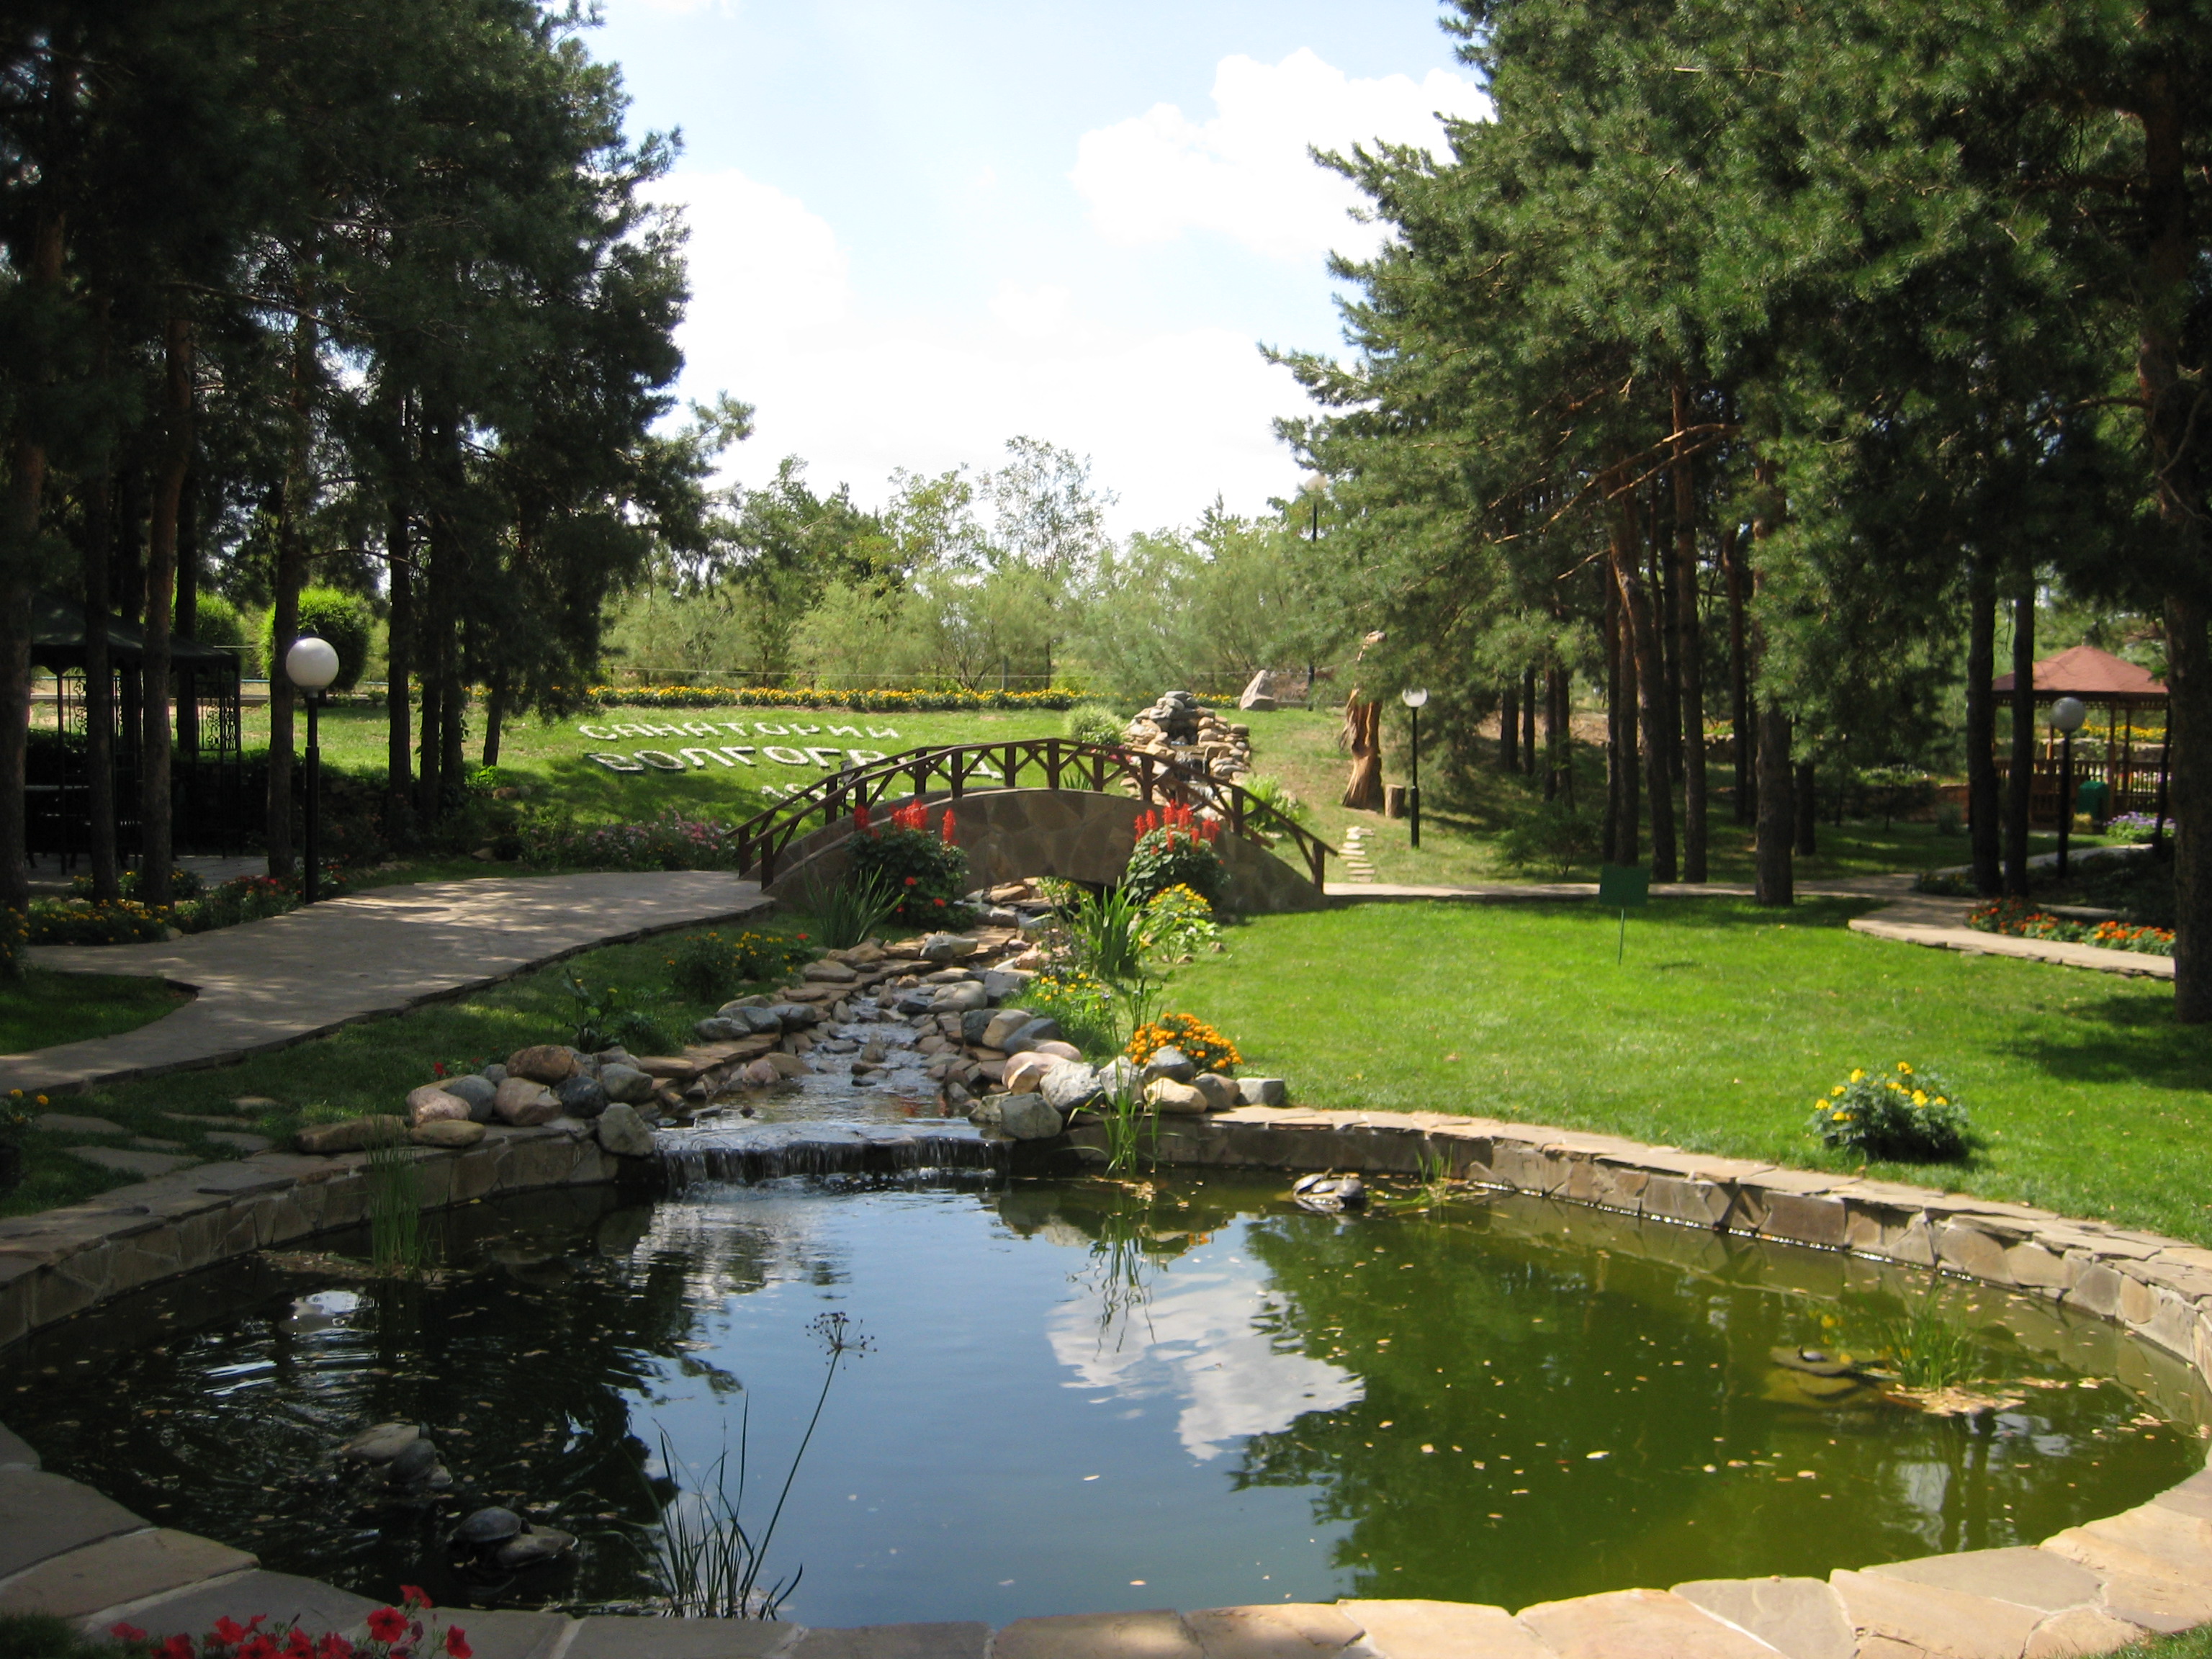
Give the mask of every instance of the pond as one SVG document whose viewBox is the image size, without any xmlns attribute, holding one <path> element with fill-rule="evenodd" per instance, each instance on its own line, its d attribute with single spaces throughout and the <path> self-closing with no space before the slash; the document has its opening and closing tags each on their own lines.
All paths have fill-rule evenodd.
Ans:
<svg viewBox="0 0 2212 1659">
<path fill-rule="evenodd" d="M 707 1182 L 652 1202 L 580 1190 L 474 1205 L 443 1218 L 444 1275 L 421 1285 L 351 1278 L 309 1259 L 248 1260 L 47 1329 L 12 1352 L 0 1415 L 65 1473 L 155 1519 L 254 1549 L 266 1565 L 383 1596 L 419 1583 L 441 1602 L 619 1607 L 655 1601 L 649 1547 L 662 1503 L 745 1446 L 747 1523 L 764 1524 L 826 1376 L 817 1316 L 847 1314 L 867 1346 L 840 1364 L 770 1546 L 769 1576 L 805 1569 L 785 1616 L 821 1626 L 1373 1595 L 1526 1602 L 1697 1577 L 1810 1573 L 1922 1553 L 2020 1544 L 2143 1500 L 2202 1466 L 2204 1403 L 2185 1371 L 2099 1324 L 1974 1286 L 1939 1292 L 2003 1406 L 1975 1417 L 1936 1417 L 1777 1362 L 1776 1351 L 1865 1347 L 1914 1283 L 1856 1262 L 1504 1197 L 1338 1218 L 1295 1209 L 1282 1179 L 1164 1175 L 1147 1185 L 1006 1179 L 982 1171 Z M 483 1504 L 504 1504 L 580 1537 L 573 1556 L 496 1585 L 458 1576 L 442 1547 L 457 1518 Z M 364 1425 L 396 1419 L 427 1425 L 455 1482 L 434 1504 L 393 1505 L 332 1450 Z"/>
</svg>

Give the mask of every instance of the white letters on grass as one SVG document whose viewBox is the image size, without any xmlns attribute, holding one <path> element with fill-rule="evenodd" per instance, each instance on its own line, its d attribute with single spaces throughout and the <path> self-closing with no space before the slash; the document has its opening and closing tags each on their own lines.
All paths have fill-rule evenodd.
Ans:
<svg viewBox="0 0 2212 1659">
<path fill-rule="evenodd" d="M 641 749 L 625 753 L 603 750 L 586 752 L 584 757 L 616 773 L 635 774 L 655 771 L 684 773 L 737 767 L 755 768 L 758 763 L 825 772 L 872 764 L 886 759 L 886 752 L 860 747 L 760 745 L 750 743 L 716 743 L 669 750 Z M 579 723 L 576 730 L 587 739 L 607 744 L 627 738 L 718 738 L 723 736 L 821 734 L 824 728 L 812 725 L 690 720 L 679 726 L 659 723 L 616 722 Z M 830 725 L 827 735 L 860 737 L 861 727 L 850 725 Z M 897 740 L 896 728 L 867 726 L 866 736 Z M 780 799 L 793 792 L 789 787 L 766 785 L 765 792 Z M 999 776 L 986 763 L 975 769 L 981 775 Z"/>
</svg>

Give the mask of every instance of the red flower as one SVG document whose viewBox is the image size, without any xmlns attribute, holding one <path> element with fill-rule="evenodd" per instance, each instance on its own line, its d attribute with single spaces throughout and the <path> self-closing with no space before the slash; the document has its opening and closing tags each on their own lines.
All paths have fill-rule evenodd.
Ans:
<svg viewBox="0 0 2212 1659">
<path fill-rule="evenodd" d="M 853 815 L 855 833 L 870 833 L 871 823 L 869 809 L 865 803 L 855 806 Z"/>
<path fill-rule="evenodd" d="M 953 811 L 948 808 L 943 815 L 940 823 L 940 838 L 945 845 L 952 845 L 955 841 L 955 816 Z"/>
<path fill-rule="evenodd" d="M 441 1061 L 433 1061 L 434 1076 L 442 1079 L 447 1074 L 447 1068 L 445 1063 Z"/>
<path fill-rule="evenodd" d="M 943 908 L 945 904 L 945 900 L 939 896 L 933 901 L 933 904 L 939 908 Z"/>
<path fill-rule="evenodd" d="M 398 1609 L 388 1607 L 372 1611 L 368 1616 L 367 1624 L 370 1636 L 377 1641 L 388 1644 L 399 1640 L 406 1632 L 408 1621 Z"/>
<path fill-rule="evenodd" d="M 420 1587 L 402 1583 L 401 1588 L 403 1606 L 414 1610 L 432 1610 L 434 1605 L 423 1589 Z"/>
<path fill-rule="evenodd" d="M 194 1648 L 190 1638 L 180 1632 L 171 1637 L 155 1650 L 155 1659 L 194 1659 Z"/>
<path fill-rule="evenodd" d="M 213 1627 L 213 1635 L 224 1645 L 234 1644 L 244 1639 L 249 1632 L 258 1626 L 266 1615 L 257 1615 L 245 1626 L 241 1626 L 228 1616 L 219 1618 Z"/>
<path fill-rule="evenodd" d="M 910 887 L 917 884 L 918 878 L 913 876 L 909 876 L 904 878 L 904 884 Z"/>
<path fill-rule="evenodd" d="M 108 1634 L 118 1641 L 133 1643 L 145 1641 L 149 1633 L 144 1630 L 122 1621 L 111 1627 Z"/>
<path fill-rule="evenodd" d="M 354 1648 L 348 1638 L 336 1632 L 331 1632 L 322 1638 L 316 1648 L 316 1659 L 354 1659 Z"/>
<path fill-rule="evenodd" d="M 446 1632 L 445 1650 L 451 1659 L 471 1659 L 472 1650 L 466 1640 L 465 1632 L 460 1627 L 451 1627 Z"/>
<path fill-rule="evenodd" d="M 313 1641 L 303 1628 L 295 1625 L 289 1632 L 284 1649 L 284 1659 L 313 1659 L 314 1649 Z"/>
<path fill-rule="evenodd" d="M 279 1659 L 280 1650 L 275 1640 L 268 1634 L 258 1632 L 249 1637 L 238 1649 L 237 1659 Z"/>
</svg>

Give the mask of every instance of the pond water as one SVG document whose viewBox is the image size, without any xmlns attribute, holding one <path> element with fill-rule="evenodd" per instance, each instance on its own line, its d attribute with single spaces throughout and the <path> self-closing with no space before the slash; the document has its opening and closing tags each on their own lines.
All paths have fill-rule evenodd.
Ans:
<svg viewBox="0 0 2212 1659">
<path fill-rule="evenodd" d="M 1971 1286 L 1941 1292 L 2012 1405 L 1976 1419 L 1936 1418 L 1776 1364 L 1773 1350 L 1860 1346 L 1914 1282 L 1844 1261 L 1508 1198 L 1341 1218 L 1294 1209 L 1280 1179 L 1169 1177 L 1147 1186 L 1005 1179 L 979 1171 L 929 1177 L 785 1177 L 751 1185 L 705 1180 L 656 1203 L 574 1191 L 474 1205 L 445 1218 L 440 1281 L 398 1285 L 256 1260 L 198 1276 L 51 1329 L 10 1352 L 0 1415 L 65 1472 L 154 1518 L 254 1549 L 267 1565 L 381 1595 L 421 1583 L 441 1602 L 617 1607 L 655 1600 L 645 1546 L 672 1486 L 694 1487 L 724 1447 L 749 1449 L 748 1522 L 764 1522 L 825 1377 L 817 1316 L 848 1314 L 868 1346 L 842 1362 L 770 1547 L 770 1575 L 805 1569 L 785 1615 L 826 1625 L 1372 1595 L 1528 1601 L 1701 1577 L 1812 1572 L 1933 1552 L 2017 1544 L 2142 1501 L 2203 1465 L 2204 1403 L 2183 1369 L 2095 1324 Z M 457 1577 L 441 1546 L 458 1516 L 495 1502 L 580 1536 L 575 1557 L 495 1587 Z M 385 1419 L 420 1419 L 441 1445 L 455 1488 L 424 1509 L 385 1504 L 331 1453 L 349 1433 Z"/>
</svg>

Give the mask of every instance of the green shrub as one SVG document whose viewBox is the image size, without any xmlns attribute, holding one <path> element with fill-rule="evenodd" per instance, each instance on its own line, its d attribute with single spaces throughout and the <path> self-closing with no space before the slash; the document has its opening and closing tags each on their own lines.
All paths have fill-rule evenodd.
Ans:
<svg viewBox="0 0 2212 1659">
<path fill-rule="evenodd" d="M 818 924 L 825 949 L 848 950 L 870 937 L 898 908 L 898 899 L 879 875 L 861 878 L 850 876 L 830 886 L 810 885 L 805 907 Z"/>
<path fill-rule="evenodd" d="M 1060 1024 L 1065 1039 L 1096 1062 L 1110 1059 L 1119 1047 L 1112 994 L 1105 985 L 1092 975 L 1073 969 L 1053 969 L 1040 975 L 1019 994 L 1019 1004 L 1040 1018 L 1050 1018 Z"/>
<path fill-rule="evenodd" d="M 664 1046 L 664 1035 L 652 1016 L 638 1007 L 623 1006 L 623 992 L 611 982 L 592 988 L 570 969 L 565 975 L 575 1021 L 572 1041 L 576 1048 L 588 1054 L 618 1046 L 642 1049 L 648 1053 Z"/>
<path fill-rule="evenodd" d="M 1065 730 L 1067 737 L 1079 743 L 1117 747 L 1126 743 L 1126 725 L 1112 708 L 1097 703 L 1083 703 L 1069 710 L 1066 717 Z"/>
<path fill-rule="evenodd" d="M 1157 958 L 1170 962 L 1217 945 L 1221 932 L 1214 921 L 1212 908 L 1202 896 L 1189 887 L 1178 885 L 1158 892 L 1146 902 L 1139 928 L 1147 953 Z"/>
<path fill-rule="evenodd" d="M 201 645 L 246 648 L 249 659 L 258 631 L 228 598 L 203 589 L 197 596 L 197 608 L 192 638 Z"/>
<path fill-rule="evenodd" d="M 1899 1061 L 1892 1073 L 1872 1073 L 1856 1067 L 1846 1080 L 1814 1101 L 1810 1129 L 1829 1147 L 1849 1148 L 1867 1158 L 1906 1161 L 1941 1161 L 1958 1158 L 1966 1152 L 1968 1113 L 1957 1094 L 1939 1075 Z"/>
<path fill-rule="evenodd" d="M 24 912 L 0 907 L 0 983 L 12 983 L 21 980 L 27 963 L 22 951 L 27 944 L 27 921 Z"/>
<path fill-rule="evenodd" d="M 943 927 L 962 925 L 969 912 L 963 897 L 967 887 L 968 861 L 954 840 L 954 809 L 945 807 L 937 835 L 926 829 L 927 808 L 917 800 L 892 812 L 889 826 L 874 826 L 864 808 L 854 812 L 855 831 L 847 844 L 850 848 L 849 880 L 877 883 L 898 900 L 893 916 L 906 925 Z"/>
<path fill-rule="evenodd" d="M 1183 886 L 1193 890 L 1213 908 L 1219 908 L 1226 889 L 1226 872 L 1212 844 L 1218 832 L 1218 823 L 1197 818 L 1188 807 L 1173 806 L 1141 814 L 1136 821 L 1137 840 L 1123 875 L 1124 888 L 1140 903 L 1172 887 Z"/>
<path fill-rule="evenodd" d="M 1593 860 L 1598 853 L 1598 826 L 1595 819 L 1563 801 L 1555 799 L 1545 802 L 1507 827 L 1499 838 L 1500 852 L 1508 862 L 1518 868 L 1542 870 L 1559 878 Z"/>
<path fill-rule="evenodd" d="M 676 943 L 667 960 L 671 987 L 690 1003 L 717 1006 L 739 993 L 745 985 L 781 979 L 816 954 L 806 937 L 752 931 L 727 934 L 717 930 L 687 934 Z"/>
<path fill-rule="evenodd" d="M 34 899 L 30 907 L 27 942 L 33 945 L 100 945 L 159 941 L 165 939 L 171 923 L 169 913 L 127 899 L 97 905 L 88 902 Z"/>
<path fill-rule="evenodd" d="M 299 599 L 299 635 L 319 636 L 337 649 L 339 672 L 329 690 L 335 691 L 349 690 L 359 680 L 372 650 L 374 619 L 368 600 L 360 594 L 325 586 L 303 588 Z M 259 650 L 271 679 L 283 673 L 283 665 L 274 658 L 274 609 L 263 618 L 259 636 Z"/>
<path fill-rule="evenodd" d="M 1240 781 L 1247 792 L 1282 817 L 1295 822 L 1303 822 L 1310 815 L 1308 805 L 1278 778 L 1261 775 L 1254 775 Z"/>
</svg>

